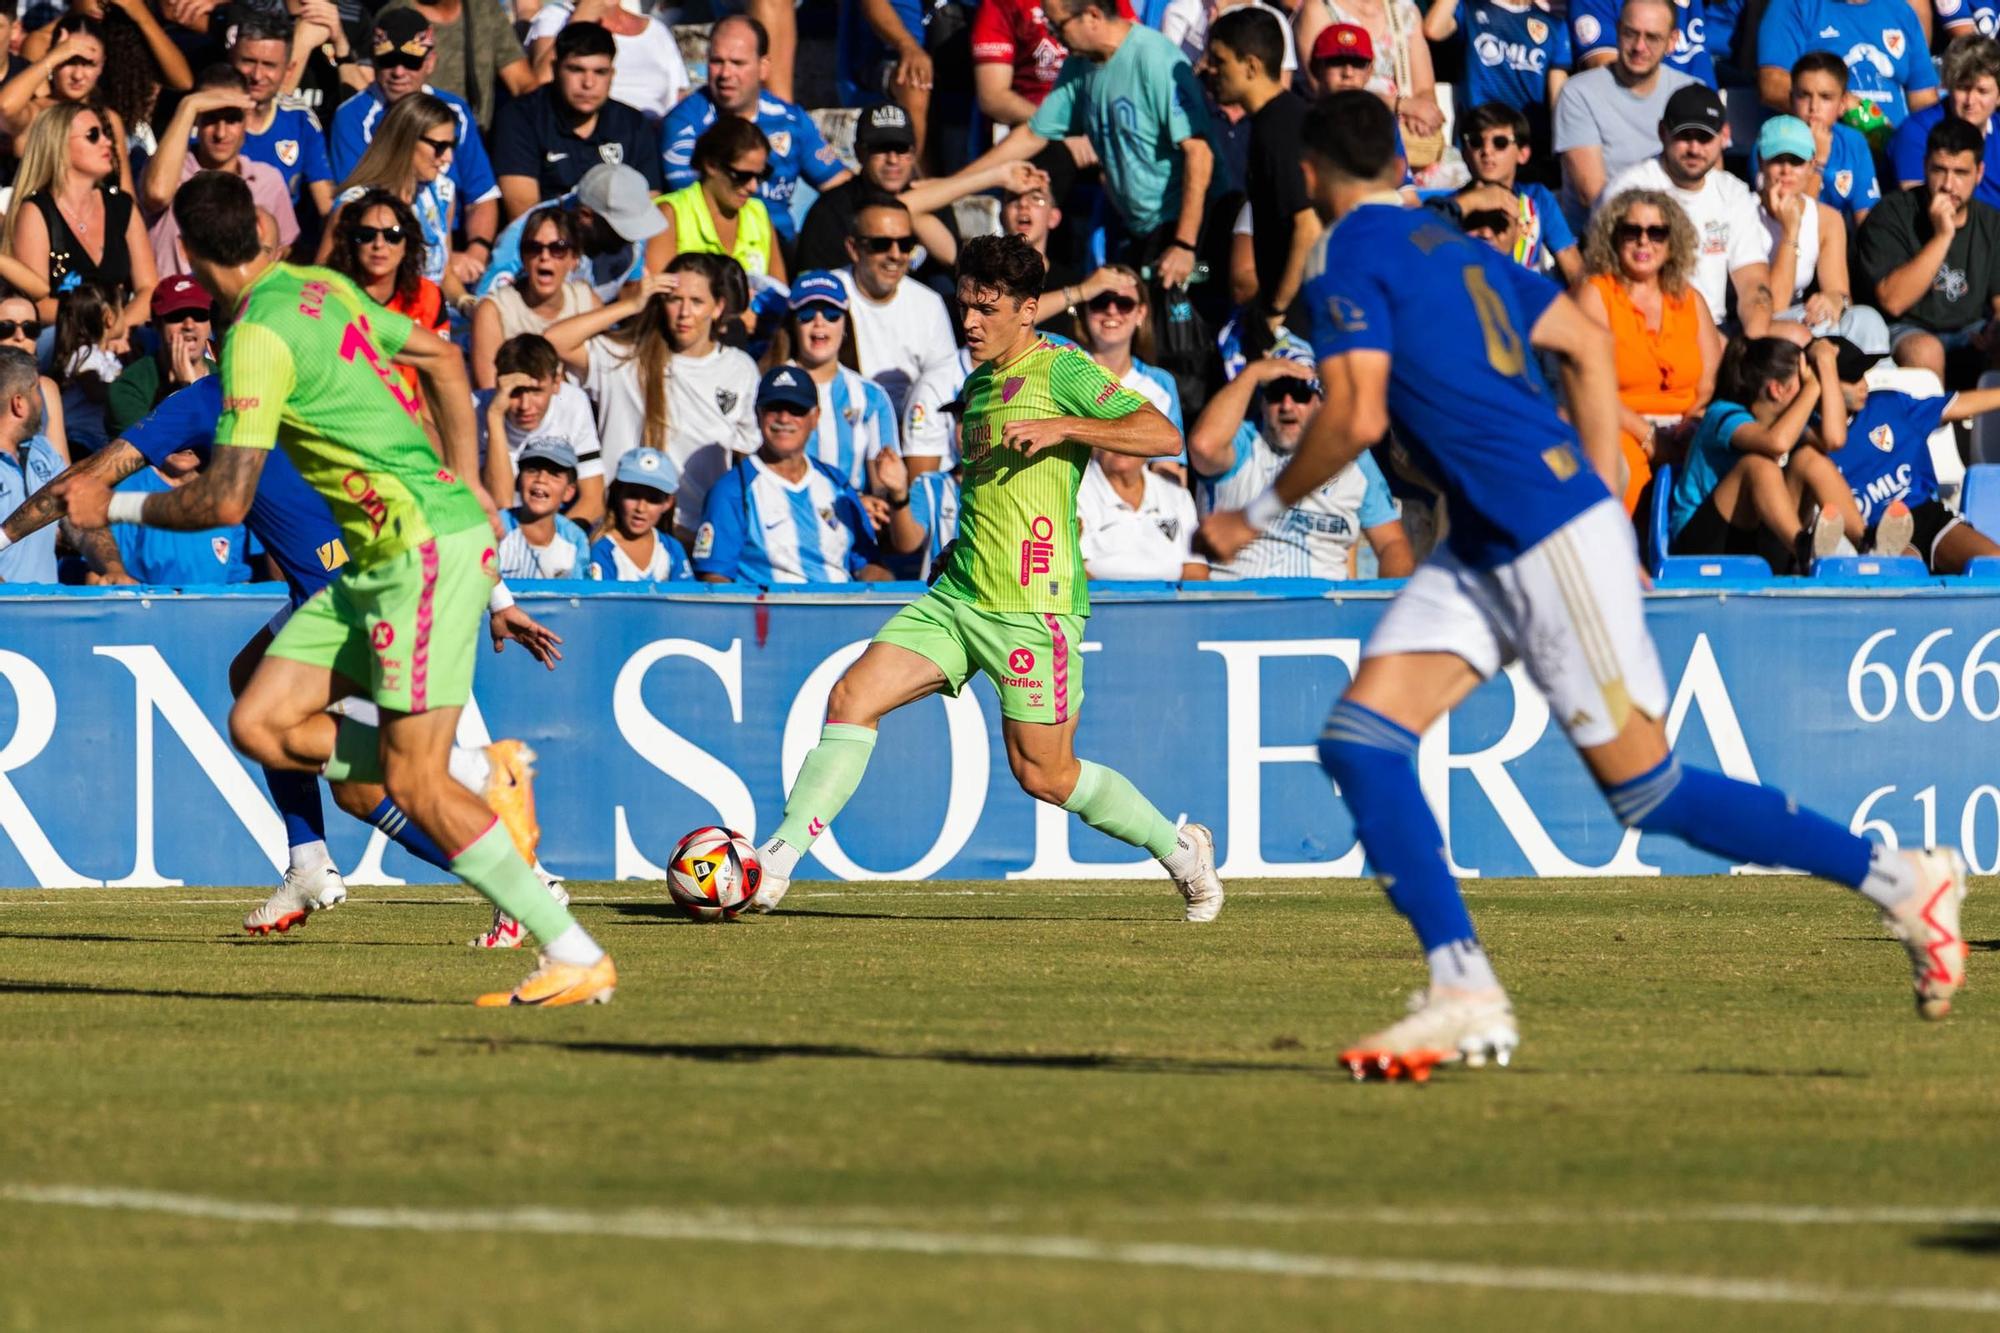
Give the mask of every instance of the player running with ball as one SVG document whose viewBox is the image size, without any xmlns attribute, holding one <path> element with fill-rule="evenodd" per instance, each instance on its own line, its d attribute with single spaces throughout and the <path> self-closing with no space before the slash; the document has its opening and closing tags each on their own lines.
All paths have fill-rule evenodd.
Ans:
<svg viewBox="0 0 2000 1333">
<path fill-rule="evenodd" d="M 1558 288 L 1470 240 L 1432 213 L 1403 207 L 1396 190 L 1403 176 L 1392 115 L 1372 93 L 1345 91 L 1316 104 L 1305 123 L 1304 144 L 1317 209 L 1331 225 L 1315 251 L 1305 292 L 1326 399 L 1295 456 L 1270 489 L 1242 511 L 1213 514 L 1201 534 L 1224 559 L 1395 427 L 1396 437 L 1448 496 L 1452 533 L 1391 604 L 1367 644 L 1357 676 L 1330 715 L 1319 743 L 1320 758 L 1353 813 L 1360 842 L 1395 907 L 1411 921 L 1428 958 L 1431 986 L 1414 1012 L 1342 1054 L 1355 1074 L 1422 1075 L 1436 1062 L 1506 1060 L 1518 1039 L 1512 1008 L 1474 932 L 1417 775 L 1418 737 L 1483 681 L 1519 657 L 1625 826 L 1672 835 L 1733 862 L 1796 867 L 1852 888 L 1875 903 L 1911 958 L 1919 1013 L 1942 1018 L 1963 979 L 1966 949 L 1959 925 L 1965 868 L 1956 851 L 1892 852 L 1794 804 L 1779 792 L 1682 765 L 1669 750 L 1662 719 L 1670 697 L 1644 618 L 1634 531 L 1616 501 L 1618 406 L 1610 339 Z M 1561 419 L 1534 362 L 1534 348 L 1561 356 L 1573 429 Z"/>
<path fill-rule="evenodd" d="M 236 314 L 220 354 L 223 406 L 209 463 L 196 480 L 169 493 L 111 495 L 96 475 L 78 475 L 61 484 L 72 520 L 86 527 L 126 521 L 191 531 L 243 522 L 269 453 L 278 446 L 332 509 L 349 556 L 340 576 L 306 601 L 279 630 L 231 711 L 231 736 L 245 756 L 272 769 L 323 773 L 332 782 L 377 783 L 437 846 L 450 852 L 449 868 L 542 941 L 542 965 L 518 987 L 479 997 L 480 1005 L 602 1003 L 616 988 L 614 965 L 535 875 L 487 804 L 451 777 L 447 766 L 460 712 L 470 696 L 476 640 L 498 569 L 490 502 L 467 481 L 479 475 L 470 394 L 461 357 L 453 345 L 370 301 L 351 281 L 329 270 L 276 263 L 260 247 L 251 192 L 238 176 L 202 172 L 181 187 L 172 205 L 196 279 Z M 395 367 L 410 366 L 426 379 L 446 452 L 442 468 Z M 380 728 L 327 712 L 336 701 L 359 694 L 380 708 Z"/>
<path fill-rule="evenodd" d="M 1019 236 L 974 238 L 961 251 L 956 278 L 966 343 L 975 368 L 962 389 L 963 498 L 958 539 L 933 590 L 895 615 L 832 689 L 822 738 L 803 763 L 776 834 L 758 852 L 764 879 L 752 907 L 766 912 L 777 905 L 800 858 L 840 811 L 862 781 L 883 715 L 935 693 L 955 695 L 978 670 L 999 690 L 1009 767 L 1028 795 L 1078 814 L 1088 825 L 1157 857 L 1185 897 L 1187 921 L 1212 921 L 1224 903 L 1210 831 L 1197 823 L 1177 829 L 1123 775 L 1073 753 L 1083 691 L 1080 635 L 1089 606 L 1074 503 L 1093 447 L 1148 458 L 1178 454 L 1181 436 L 1164 416 L 1073 347 L 1059 347 L 1036 333 L 1037 299 L 1045 281 L 1045 261 Z"/>
</svg>

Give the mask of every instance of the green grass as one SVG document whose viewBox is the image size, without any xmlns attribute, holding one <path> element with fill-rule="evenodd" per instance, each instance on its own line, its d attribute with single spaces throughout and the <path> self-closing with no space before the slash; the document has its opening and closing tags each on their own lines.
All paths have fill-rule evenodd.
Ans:
<svg viewBox="0 0 2000 1333">
<path fill-rule="evenodd" d="M 1973 988 L 1942 1026 L 1913 1018 L 1903 958 L 1859 901 L 1798 880 L 1475 882 L 1469 896 L 1522 1017 L 1524 1044 L 1510 1071 L 1442 1071 L 1428 1086 L 1355 1086 L 1333 1063 L 1341 1043 L 1390 1019 L 1422 977 L 1406 929 L 1369 885 L 1237 884 L 1221 922 L 1185 928 L 1165 884 L 797 887 L 782 916 L 718 926 L 682 925 L 645 885 L 576 885 L 582 919 L 616 954 L 623 984 L 610 1008 L 479 1012 L 468 999 L 519 977 L 533 960 L 466 950 L 485 913 L 456 892 L 369 890 L 287 938 L 253 942 L 235 928 L 262 889 L 0 893 L 0 1184 L 158 1190 L 247 1203 L 447 1210 L 541 1206 L 677 1226 L 711 1213 L 723 1237 L 338 1228 L 0 1200 L 0 1329 L 688 1329 L 692 1330 L 1869 1329 L 2000 1323 L 2000 1314 L 1522 1290 L 985 1253 L 885 1252 L 882 1232 L 1012 1245 L 1025 1236 L 1347 1259 L 1798 1283 L 1818 1289 L 1972 1292 L 2000 1289 L 2000 1225 L 1896 1222 L 1786 1224 L 1721 1219 L 1721 1205 L 2000 1210 L 1997 1028 L 1986 998 L 1994 932 L 1972 899 Z"/>
</svg>

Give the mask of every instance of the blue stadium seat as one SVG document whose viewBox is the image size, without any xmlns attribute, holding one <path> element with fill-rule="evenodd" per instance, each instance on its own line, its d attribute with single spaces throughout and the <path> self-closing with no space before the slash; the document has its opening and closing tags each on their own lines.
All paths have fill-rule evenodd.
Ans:
<svg viewBox="0 0 2000 1333">
<path fill-rule="evenodd" d="M 2000 533 L 2000 463 L 1988 463 L 1968 467 L 1960 498 L 1960 512 L 1972 526 L 1989 535 Z"/>
<path fill-rule="evenodd" d="M 1921 559 L 1915 556 L 1882 557 L 1866 556 L 1832 556 L 1815 561 L 1813 575 L 1816 580 L 1875 584 L 1885 582 L 1931 582 L 1933 578 L 1926 569 Z"/>
<path fill-rule="evenodd" d="M 1768 561 L 1753 555 L 1720 555 L 1708 556 L 1683 555 L 1666 557 L 1654 568 L 1656 583 L 1693 583 L 1723 581 L 1770 581 L 1773 577 Z"/>
<path fill-rule="evenodd" d="M 1974 579 L 2000 581 L 2000 557 L 1976 557 L 1969 562 L 1963 577 Z"/>
</svg>

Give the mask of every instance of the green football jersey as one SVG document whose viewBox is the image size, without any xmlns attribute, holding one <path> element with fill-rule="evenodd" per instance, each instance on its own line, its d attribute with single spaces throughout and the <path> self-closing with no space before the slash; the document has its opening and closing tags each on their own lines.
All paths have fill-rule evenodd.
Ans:
<svg viewBox="0 0 2000 1333">
<path fill-rule="evenodd" d="M 935 589 L 989 611 L 1089 615 L 1089 606 L 1075 498 L 1092 450 L 1086 445 L 1068 440 L 1030 457 L 1003 442 L 1002 429 L 1009 421 L 1060 417 L 1121 418 L 1148 406 L 1146 399 L 1125 387 L 1078 348 L 1040 340 L 1006 365 L 988 364 L 974 368 L 961 391 L 962 491 L 958 535 Z"/>
<path fill-rule="evenodd" d="M 373 302 L 346 277 L 322 268 L 276 264 L 258 277 L 244 293 L 220 357 L 224 404 L 215 439 L 218 445 L 265 449 L 281 446 L 307 482 L 326 499 L 342 531 L 352 568 L 366 568 L 429 541 L 488 521 L 472 490 L 444 469 L 418 419 L 419 404 L 391 359 L 409 339 L 412 321 Z"/>
</svg>

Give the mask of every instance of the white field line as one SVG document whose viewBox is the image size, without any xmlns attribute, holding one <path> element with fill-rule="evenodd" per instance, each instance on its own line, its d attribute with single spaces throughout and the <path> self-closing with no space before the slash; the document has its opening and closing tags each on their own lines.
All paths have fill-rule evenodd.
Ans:
<svg viewBox="0 0 2000 1333">
<path fill-rule="evenodd" d="M 733 1243 L 818 1250 L 1098 1263 L 1147 1268 L 1327 1279 L 1337 1281 L 1630 1297 L 1661 1297 L 1743 1304 L 1924 1309 L 2000 1315 L 2000 1291 L 1954 1289 L 1852 1288 L 1779 1280 L 1332 1256 L 1241 1247 L 1097 1240 L 1079 1236 L 982 1233 L 762 1222 L 726 1212 L 590 1211 L 538 1207 L 469 1209 L 330 1207 L 248 1202 L 153 1191 L 70 1186 L 0 1185 L 0 1197 L 18 1203 L 170 1215 L 234 1223 L 448 1234 L 473 1232 Z"/>
<path fill-rule="evenodd" d="M 793 899 L 887 899 L 914 901 L 931 898 L 996 898 L 1030 901 L 1041 898 L 1082 899 L 1160 898 L 1160 886 L 1137 883 L 1126 889 L 1058 890 L 971 890 L 915 888 L 895 890 L 841 889 L 792 891 Z M 103 897 L 80 903 L 73 897 L 43 898 L 18 898 L 0 889 L 0 908 L 68 907 L 74 910 L 147 910 L 176 907 L 258 904 L 265 898 L 208 898 L 123 901 Z M 343 907 L 381 907 L 486 902 L 477 895 L 428 895 L 415 899 L 399 896 L 401 887 L 349 886 L 353 892 Z M 606 897 L 576 896 L 571 901 L 586 906 L 657 905 L 667 900 L 663 894 L 649 897 Z M 1231 897 L 1262 898 L 1313 897 L 1323 892 L 1315 889 L 1231 890 Z"/>
</svg>

